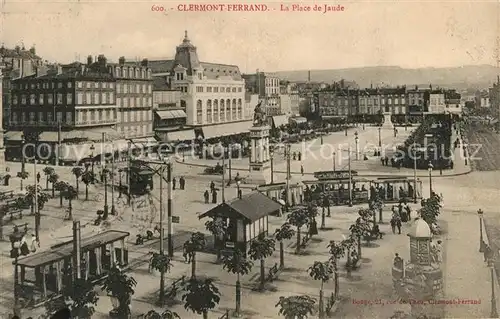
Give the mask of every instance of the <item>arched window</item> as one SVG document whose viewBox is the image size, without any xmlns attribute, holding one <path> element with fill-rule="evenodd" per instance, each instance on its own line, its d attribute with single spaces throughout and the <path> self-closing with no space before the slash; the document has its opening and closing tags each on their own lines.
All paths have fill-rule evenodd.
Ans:
<svg viewBox="0 0 500 319">
<path fill-rule="evenodd" d="M 237 106 L 236 99 L 233 99 L 232 102 L 231 113 L 232 111 L 232 118 L 233 120 L 237 119 Z"/>
<path fill-rule="evenodd" d="M 207 123 L 212 123 L 212 102 L 209 98 L 209 100 L 207 100 L 207 110 L 206 119 Z"/>
<path fill-rule="evenodd" d="M 128 70 L 125 66 L 125 68 L 123 68 L 123 77 L 128 77 Z"/>
<path fill-rule="evenodd" d="M 203 118 L 202 117 L 203 113 L 202 108 L 202 101 L 198 99 L 196 107 L 197 117 L 197 123 L 200 124 L 203 122 Z"/>
<path fill-rule="evenodd" d="M 119 67 L 117 68 L 116 69 L 116 77 L 121 77 L 121 71 Z"/>
<path fill-rule="evenodd" d="M 213 103 L 213 122 L 219 122 L 219 109 L 218 100 L 214 100 Z"/>
<path fill-rule="evenodd" d="M 237 110 L 238 108 L 238 119 L 243 119 L 242 108 L 242 100 L 240 99 L 238 99 Z"/>
<path fill-rule="evenodd" d="M 225 102 L 222 98 L 220 101 L 219 108 L 219 120 L 220 122 L 224 122 L 226 121 L 225 110 Z"/>
<path fill-rule="evenodd" d="M 232 120 L 231 115 L 231 100 L 229 99 L 226 100 L 226 105 L 225 110 L 226 121 L 230 121 Z"/>
</svg>

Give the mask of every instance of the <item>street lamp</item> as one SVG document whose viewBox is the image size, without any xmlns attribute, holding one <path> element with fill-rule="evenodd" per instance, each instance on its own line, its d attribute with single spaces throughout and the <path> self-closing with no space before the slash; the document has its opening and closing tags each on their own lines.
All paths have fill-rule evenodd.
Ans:
<svg viewBox="0 0 500 319">
<path fill-rule="evenodd" d="M 26 143 L 24 134 L 22 134 L 21 137 L 21 142 L 22 146 L 21 151 L 21 173 L 22 171 L 24 175 L 25 167 L 25 143 Z"/>
<path fill-rule="evenodd" d="M 172 212 L 173 208 L 172 201 L 172 164 L 169 157 L 164 157 L 164 163 L 166 164 L 167 172 L 167 219 L 168 217 L 167 226 L 168 231 L 167 240 L 167 245 L 168 253 L 169 257 L 173 257 L 174 253 L 173 239 L 172 234 Z M 224 184 L 222 186 L 224 189 Z M 161 178 L 163 179 L 163 175 Z"/>
<path fill-rule="evenodd" d="M 433 192 L 432 187 L 432 175 L 433 165 L 430 160 L 428 165 L 429 179 L 429 187 L 430 193 L 429 197 L 431 197 Z"/>
<path fill-rule="evenodd" d="M 19 279 L 18 262 L 18 258 L 20 254 L 21 241 L 24 235 L 24 234 L 20 232 L 17 226 L 15 226 L 14 231 L 9 237 L 11 244 L 11 250 L 10 257 L 14 259 L 14 310 L 13 308 L 14 315 L 20 316 L 19 299 L 18 283 Z"/>
<path fill-rule="evenodd" d="M 103 174 L 104 190 L 104 207 L 103 218 L 106 219 L 107 219 L 108 215 L 108 211 L 107 188 L 107 179 L 108 171 L 106 165 L 103 170 Z"/>
<path fill-rule="evenodd" d="M 271 173 L 270 183 L 273 184 L 274 182 L 274 149 L 272 148 L 271 147 L 269 151 L 270 159 L 270 175 Z"/>
<path fill-rule="evenodd" d="M 92 175 L 94 175 L 94 155 L 95 147 L 93 143 L 90 148 L 91 154 L 91 167 Z"/>
<path fill-rule="evenodd" d="M 236 183 L 237 187 L 237 198 L 241 199 L 242 198 L 240 190 L 240 185 L 241 181 L 239 179 Z"/>
<path fill-rule="evenodd" d="M 355 155 L 356 160 L 360 160 L 359 159 L 358 144 L 359 140 L 358 132 L 357 131 L 354 133 L 355 137 L 355 145 L 356 157 Z"/>
<path fill-rule="evenodd" d="M 348 151 L 348 163 L 349 181 L 349 207 L 351 207 L 353 206 L 352 199 L 352 181 L 351 162 L 351 146 L 349 146 Z"/>
<path fill-rule="evenodd" d="M 483 212 L 480 208 L 477 212 L 477 213 L 479 217 L 480 238 L 480 245 L 479 252 L 484 252 L 484 247 L 485 245 L 483 237 L 483 230 L 482 232 L 483 226 Z"/>
<path fill-rule="evenodd" d="M 494 261 L 491 257 L 489 260 L 488 258 L 488 267 L 490 268 L 491 278 L 491 311 L 490 318 L 499 318 L 496 302 L 495 287 L 495 276 L 494 272 L 495 270 L 494 265 Z"/>
<path fill-rule="evenodd" d="M 349 135 L 348 134 L 347 130 L 348 132 L 348 127 L 346 124 L 345 129 L 345 136 Z"/>
<path fill-rule="evenodd" d="M 414 203 L 417 203 L 417 153 L 416 144 L 414 141 L 413 146 L 413 165 L 414 173 L 413 171 L 414 186 L 413 195 Z"/>
<path fill-rule="evenodd" d="M 378 127 L 378 144 L 380 148 L 381 146 L 381 127 Z"/>
</svg>

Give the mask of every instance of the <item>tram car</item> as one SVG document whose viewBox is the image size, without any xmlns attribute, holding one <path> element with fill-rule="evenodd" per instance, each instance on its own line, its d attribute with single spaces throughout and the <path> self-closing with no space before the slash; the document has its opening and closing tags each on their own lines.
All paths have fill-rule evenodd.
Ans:
<svg viewBox="0 0 500 319">
<path fill-rule="evenodd" d="M 130 193 L 133 195 L 143 195 L 147 193 L 153 189 L 153 177 L 154 173 L 152 169 L 140 161 L 132 161 L 130 168 Z"/>
</svg>

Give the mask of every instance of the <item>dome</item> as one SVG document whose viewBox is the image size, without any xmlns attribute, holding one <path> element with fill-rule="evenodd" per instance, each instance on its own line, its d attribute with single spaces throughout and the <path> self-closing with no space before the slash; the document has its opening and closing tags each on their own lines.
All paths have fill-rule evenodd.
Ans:
<svg viewBox="0 0 500 319">
<path fill-rule="evenodd" d="M 428 224 L 422 219 L 420 218 L 416 220 L 415 221 L 411 228 L 409 233 L 407 234 L 411 237 L 420 238 L 431 238 L 432 236 L 430 228 Z"/>
</svg>

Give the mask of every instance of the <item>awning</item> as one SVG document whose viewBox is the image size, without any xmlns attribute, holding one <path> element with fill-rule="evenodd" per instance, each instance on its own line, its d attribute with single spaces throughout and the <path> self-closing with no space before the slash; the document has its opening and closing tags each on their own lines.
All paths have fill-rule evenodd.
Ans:
<svg viewBox="0 0 500 319">
<path fill-rule="evenodd" d="M 91 128 L 93 129 L 78 130 L 74 130 L 67 132 L 63 131 L 59 134 L 61 134 L 61 142 L 64 142 L 65 140 L 80 139 L 84 141 L 91 141 L 96 142 L 101 141 L 103 132 L 105 135 L 105 140 L 113 140 L 120 139 L 122 135 L 112 128 Z M 47 131 L 41 133 L 39 138 L 40 142 L 58 142 L 58 131 Z M 4 134 L 6 140 L 21 141 L 23 133 L 22 131 L 9 131 Z"/>
<path fill-rule="evenodd" d="M 163 121 L 163 119 L 167 119 L 186 118 L 187 117 L 186 113 L 182 110 L 166 110 L 162 111 L 156 111 L 156 113 Z"/>
<path fill-rule="evenodd" d="M 19 131 L 9 131 L 4 134 L 4 138 L 8 140 L 15 141 L 21 141 L 22 139 L 23 132 Z"/>
<path fill-rule="evenodd" d="M 160 143 L 153 137 L 148 137 L 146 138 L 132 139 L 132 145 L 136 146 L 137 147 L 152 147 L 157 145 Z"/>
<path fill-rule="evenodd" d="M 205 139 L 227 136 L 249 132 L 249 130 L 253 124 L 252 121 L 243 121 L 239 122 L 228 123 L 202 127 Z"/>
<path fill-rule="evenodd" d="M 114 152 L 120 152 L 128 149 L 129 140 L 116 140 L 115 141 L 102 143 L 103 142 L 93 143 L 77 143 L 73 144 L 67 143 L 62 143 L 60 150 L 60 159 L 66 161 L 75 161 L 77 162 L 85 158 L 91 157 L 92 155 L 95 157 L 101 154 L 111 154 Z M 92 145 L 94 149 L 92 151 Z"/>
<path fill-rule="evenodd" d="M 194 140 L 195 138 L 195 134 L 193 129 L 189 129 L 191 130 L 175 131 L 166 133 L 167 139 L 169 142 L 173 142 L 177 141 L 181 142 L 182 141 Z"/>
<path fill-rule="evenodd" d="M 306 123 L 307 121 L 307 119 L 303 117 L 297 117 L 293 118 L 290 118 L 290 122 L 291 121 L 295 123 L 298 124 Z"/>
<path fill-rule="evenodd" d="M 274 116 L 272 117 L 274 125 L 276 128 L 282 126 L 288 125 L 288 116 L 284 115 L 280 115 L 278 116 Z"/>
</svg>

